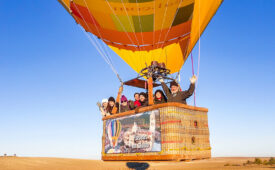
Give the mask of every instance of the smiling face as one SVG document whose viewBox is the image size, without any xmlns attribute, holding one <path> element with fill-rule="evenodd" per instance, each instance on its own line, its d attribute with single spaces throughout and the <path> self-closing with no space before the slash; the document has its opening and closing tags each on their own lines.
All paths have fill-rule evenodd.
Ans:
<svg viewBox="0 0 275 170">
<path fill-rule="evenodd" d="M 113 107 L 115 103 L 113 102 L 115 101 L 110 101 L 108 102 L 111 107 Z"/>
<path fill-rule="evenodd" d="M 156 93 L 156 98 L 161 98 L 162 96 L 163 95 L 159 92 Z"/>
<path fill-rule="evenodd" d="M 140 100 L 140 98 L 139 94 L 135 94 L 134 97 L 136 101 Z"/>
<path fill-rule="evenodd" d="M 177 93 L 179 89 L 179 87 L 174 85 L 172 85 L 171 88 L 171 92 L 173 93 Z"/>
<path fill-rule="evenodd" d="M 124 101 L 120 104 L 123 106 L 127 106 L 127 101 Z"/>
<path fill-rule="evenodd" d="M 146 98 L 142 95 L 140 95 L 139 98 L 142 103 L 145 99 Z"/>
</svg>

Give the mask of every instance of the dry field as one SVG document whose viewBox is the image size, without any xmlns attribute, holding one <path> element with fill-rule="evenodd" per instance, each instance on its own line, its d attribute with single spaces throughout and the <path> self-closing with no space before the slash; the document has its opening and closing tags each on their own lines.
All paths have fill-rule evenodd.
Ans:
<svg viewBox="0 0 275 170">
<path fill-rule="evenodd" d="M 127 170 L 126 162 L 122 161 L 118 162 L 108 161 L 106 162 L 98 160 L 69 159 L 57 158 L 50 158 L 28 157 L 0 157 L 0 170 L 88 170 L 107 169 L 105 170 L 114 169 Z M 218 158 L 214 158 L 207 160 L 198 160 L 186 162 L 157 161 L 151 162 L 146 162 L 150 164 L 149 169 L 154 170 L 162 169 L 167 170 L 178 169 L 206 170 L 210 170 L 231 169 L 233 170 L 238 169 L 260 169 L 264 170 L 271 169 L 275 170 L 275 166 L 265 165 L 250 165 L 242 166 L 248 160 L 254 160 L 254 158 L 243 158 L 245 157 L 237 158 L 238 157 L 230 158 L 224 158 L 220 157 Z M 225 166 L 226 164 L 230 164 L 229 166 Z M 267 157 L 262 159 L 268 159 Z"/>
</svg>

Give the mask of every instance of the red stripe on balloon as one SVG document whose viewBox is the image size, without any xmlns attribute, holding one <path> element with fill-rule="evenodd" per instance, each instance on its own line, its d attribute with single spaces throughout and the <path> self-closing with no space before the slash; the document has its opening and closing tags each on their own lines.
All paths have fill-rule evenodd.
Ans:
<svg viewBox="0 0 275 170">
<path fill-rule="evenodd" d="M 98 27 L 100 27 L 99 23 L 96 20 L 90 11 L 86 8 L 80 5 L 78 5 L 73 2 L 71 2 L 71 9 L 74 15 L 79 16 L 77 17 L 81 18 L 87 22 L 91 23 L 97 26 Z"/>
</svg>

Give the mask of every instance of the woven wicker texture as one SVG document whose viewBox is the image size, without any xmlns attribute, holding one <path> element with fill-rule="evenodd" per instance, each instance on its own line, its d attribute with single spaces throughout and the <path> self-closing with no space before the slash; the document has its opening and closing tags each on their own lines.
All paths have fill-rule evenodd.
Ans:
<svg viewBox="0 0 275 170">
<path fill-rule="evenodd" d="M 209 133 L 207 112 L 203 111 L 195 110 L 174 106 L 168 106 L 159 108 L 160 113 L 161 135 L 161 152 L 132 153 L 116 154 L 108 154 L 104 153 L 105 128 L 103 132 L 102 143 L 102 159 L 105 160 L 177 160 L 192 159 L 196 159 L 211 158 L 211 149 L 209 139 Z M 105 127 L 106 120 L 104 120 L 103 126 Z"/>
</svg>

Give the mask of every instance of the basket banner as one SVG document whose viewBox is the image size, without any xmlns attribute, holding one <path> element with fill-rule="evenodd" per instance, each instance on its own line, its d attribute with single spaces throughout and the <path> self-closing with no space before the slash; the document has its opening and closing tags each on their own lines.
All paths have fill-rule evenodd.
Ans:
<svg viewBox="0 0 275 170">
<path fill-rule="evenodd" d="M 106 120 L 105 133 L 105 143 L 104 141 L 105 148 L 105 154 L 112 153 L 133 153 L 156 152 L 161 152 L 161 139 L 160 122 L 160 118 L 159 109 L 154 110 L 129 116 L 121 117 L 122 118 L 112 119 Z"/>
</svg>

